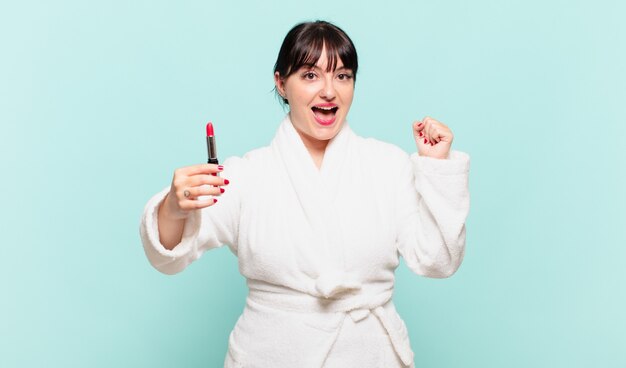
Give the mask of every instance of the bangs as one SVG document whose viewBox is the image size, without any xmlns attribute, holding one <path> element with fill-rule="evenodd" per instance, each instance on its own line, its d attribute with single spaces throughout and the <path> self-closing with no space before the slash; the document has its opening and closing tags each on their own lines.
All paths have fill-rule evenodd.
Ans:
<svg viewBox="0 0 626 368">
<path fill-rule="evenodd" d="M 343 67 L 351 70 L 356 78 L 358 64 L 356 50 L 351 40 L 342 30 L 335 26 L 325 22 L 316 22 L 312 23 L 306 23 L 295 27 L 287 36 L 279 53 L 279 57 L 275 67 L 275 71 L 285 78 L 290 76 L 304 66 L 315 66 L 318 62 L 324 49 L 326 50 L 327 62 L 326 72 L 331 72 L 336 70 L 339 61 L 343 62 Z"/>
<path fill-rule="evenodd" d="M 355 69 L 355 64 L 348 51 L 345 46 L 335 40 L 330 40 L 321 38 L 311 40 L 311 43 L 302 47 L 294 49 L 293 63 L 288 67 L 288 74 L 295 72 L 304 66 L 314 66 L 318 63 L 324 49 L 325 47 L 327 60 L 326 72 L 332 72 L 336 70 L 339 59 L 345 68 L 353 70 Z"/>
</svg>

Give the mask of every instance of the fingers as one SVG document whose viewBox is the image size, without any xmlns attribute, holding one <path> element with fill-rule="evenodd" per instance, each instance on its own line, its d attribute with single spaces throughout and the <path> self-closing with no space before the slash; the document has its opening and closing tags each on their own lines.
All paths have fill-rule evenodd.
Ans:
<svg viewBox="0 0 626 368">
<path fill-rule="evenodd" d="M 186 184 L 187 186 L 194 187 L 204 185 L 220 186 L 227 185 L 228 180 L 221 177 L 214 176 L 212 175 L 200 174 L 195 176 L 187 177 Z"/>
<path fill-rule="evenodd" d="M 179 206 L 182 210 L 186 212 L 203 208 L 209 207 L 213 205 L 217 202 L 217 199 L 211 198 L 207 200 L 182 200 L 178 202 Z"/>
<path fill-rule="evenodd" d="M 194 200 L 201 196 L 219 196 L 226 191 L 224 188 L 217 187 L 205 185 L 201 185 L 201 186 L 182 188 L 177 191 L 177 197 L 181 199 Z"/>
<path fill-rule="evenodd" d="M 432 118 L 427 116 L 422 121 L 418 121 L 414 122 L 414 129 L 416 141 L 417 141 L 421 144 L 434 145 L 449 137 L 451 138 L 452 134 L 448 127 L 442 123 Z"/>
<path fill-rule="evenodd" d="M 190 194 L 189 198 L 185 198 L 184 191 L 181 193 L 173 192 L 171 191 L 165 198 L 165 208 L 169 208 L 170 217 L 181 219 L 186 218 L 192 211 L 211 206 L 217 202 L 217 198 L 211 198 L 201 197 L 192 199 Z"/>
<path fill-rule="evenodd" d="M 428 119 L 427 122 L 426 133 L 429 140 L 430 145 L 432 145 L 436 144 L 440 140 L 439 137 L 440 132 L 437 125 L 436 121 L 433 120 L 435 119 Z"/>
<path fill-rule="evenodd" d="M 432 121 L 427 119 L 431 119 L 427 117 L 420 121 L 415 121 L 413 124 L 414 134 L 416 141 L 420 144 L 428 144 L 432 145 L 433 140 L 431 135 Z"/>
<path fill-rule="evenodd" d="M 205 185 L 183 187 L 176 188 L 175 196 L 176 196 L 178 207 L 184 212 L 195 210 L 211 206 L 218 201 L 215 197 L 219 196 L 225 192 L 225 189 L 218 186 Z M 212 196 L 208 198 L 207 196 Z"/>
<path fill-rule="evenodd" d="M 197 187 L 203 185 L 221 186 L 228 184 L 228 180 L 217 176 L 216 173 L 223 171 L 223 165 L 205 164 L 197 165 L 180 168 L 175 171 L 172 183 L 175 193 L 182 189 L 187 189 L 191 187 Z"/>
<path fill-rule="evenodd" d="M 414 121 L 413 126 L 413 131 L 416 142 L 423 141 L 424 137 L 424 130 L 425 126 L 423 122 L 424 121 Z"/>
<path fill-rule="evenodd" d="M 193 165 L 177 169 L 175 173 L 179 173 L 180 175 L 191 176 L 202 174 L 212 174 L 217 173 L 223 171 L 223 166 L 214 164 L 201 164 L 197 165 Z"/>
<path fill-rule="evenodd" d="M 444 124 L 430 117 L 426 117 L 420 121 L 415 121 L 413 124 L 413 131 L 419 156 L 425 156 L 440 159 L 448 159 L 453 137 L 453 135 L 450 129 Z"/>
<path fill-rule="evenodd" d="M 199 164 L 185 167 L 175 170 L 170 193 L 170 200 L 171 206 L 175 211 L 183 216 L 190 211 L 211 206 L 218 201 L 215 197 L 219 196 L 225 192 L 225 189 L 221 187 L 229 184 L 229 180 L 216 175 L 224 169 L 222 165 L 208 164 Z"/>
<path fill-rule="evenodd" d="M 434 139 L 435 138 L 433 134 L 435 133 L 434 125 L 435 123 L 434 119 L 433 119 L 429 117 L 426 117 L 422 120 L 424 120 L 425 128 L 425 136 L 428 141 L 427 144 L 433 145 Z"/>
<path fill-rule="evenodd" d="M 423 130 L 424 126 L 423 122 L 418 120 L 413 122 L 413 127 L 414 133 L 418 134 L 419 133 Z"/>
</svg>

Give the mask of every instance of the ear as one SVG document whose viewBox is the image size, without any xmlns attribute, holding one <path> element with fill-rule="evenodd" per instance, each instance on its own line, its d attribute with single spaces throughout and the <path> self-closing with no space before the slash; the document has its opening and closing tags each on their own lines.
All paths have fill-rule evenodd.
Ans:
<svg viewBox="0 0 626 368">
<path fill-rule="evenodd" d="M 274 77 L 274 78 L 276 89 L 280 95 L 284 98 L 286 98 L 284 86 L 284 81 L 281 77 L 279 73 L 280 72 L 275 72 Z"/>
</svg>

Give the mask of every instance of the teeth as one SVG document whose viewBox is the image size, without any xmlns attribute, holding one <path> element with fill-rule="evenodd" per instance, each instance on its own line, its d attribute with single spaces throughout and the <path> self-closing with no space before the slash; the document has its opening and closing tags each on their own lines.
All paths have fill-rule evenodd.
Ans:
<svg viewBox="0 0 626 368">
<path fill-rule="evenodd" d="M 328 107 L 314 106 L 317 108 L 323 110 L 330 111 L 334 109 L 336 107 Z"/>
</svg>

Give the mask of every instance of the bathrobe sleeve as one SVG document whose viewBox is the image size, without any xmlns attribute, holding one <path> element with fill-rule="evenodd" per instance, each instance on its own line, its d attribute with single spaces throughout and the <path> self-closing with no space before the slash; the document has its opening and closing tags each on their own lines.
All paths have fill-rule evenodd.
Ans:
<svg viewBox="0 0 626 368">
<path fill-rule="evenodd" d="M 189 215 L 185 222 L 183 235 L 180 243 L 170 251 L 160 243 L 158 227 L 158 208 L 171 188 L 169 186 L 152 197 L 145 206 L 140 225 L 140 233 L 145 253 L 150 263 L 158 270 L 166 274 L 174 274 L 183 270 L 191 263 L 197 259 L 206 251 L 226 244 L 236 256 L 237 252 L 237 237 L 239 222 L 241 195 L 244 179 L 244 163 L 242 158 L 233 157 L 228 159 L 223 163 L 224 171 L 219 175 L 229 180 L 229 185 L 225 186 L 225 193 L 218 197 L 218 202 L 212 206 L 193 212 Z"/>
<path fill-rule="evenodd" d="M 397 246 L 400 253 L 404 258 L 408 267 L 417 274 L 429 277 L 441 278 L 451 276 L 458 268 L 464 256 L 465 242 L 465 224 L 469 209 L 469 195 L 468 180 L 470 160 L 468 154 L 458 151 L 451 151 L 448 159 L 436 159 L 412 154 L 400 173 L 399 188 L 396 196 L 397 220 Z"/>
</svg>

